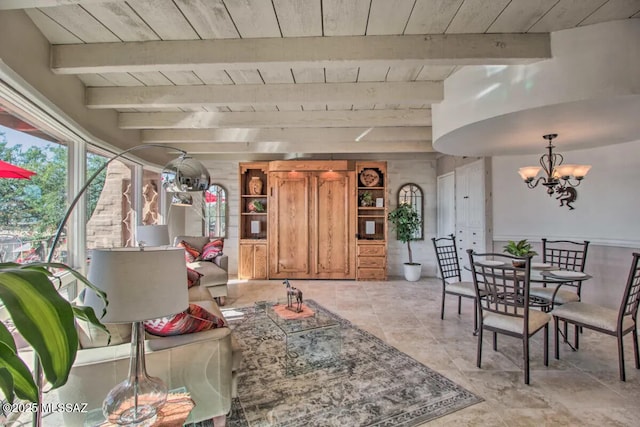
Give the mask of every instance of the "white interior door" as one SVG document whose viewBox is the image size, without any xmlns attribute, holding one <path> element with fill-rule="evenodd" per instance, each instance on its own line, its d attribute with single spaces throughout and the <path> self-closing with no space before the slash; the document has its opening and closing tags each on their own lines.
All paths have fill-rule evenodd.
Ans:
<svg viewBox="0 0 640 427">
<path fill-rule="evenodd" d="M 437 237 L 443 237 L 451 234 L 455 234 L 455 176 L 453 172 L 437 177 Z"/>
</svg>

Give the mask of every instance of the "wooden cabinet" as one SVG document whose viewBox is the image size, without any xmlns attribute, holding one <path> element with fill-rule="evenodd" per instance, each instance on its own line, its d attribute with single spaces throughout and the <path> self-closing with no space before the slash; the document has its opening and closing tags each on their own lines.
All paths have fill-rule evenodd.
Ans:
<svg viewBox="0 0 640 427">
<path fill-rule="evenodd" d="M 286 172 L 280 170 L 288 166 L 286 162 L 273 162 L 277 171 L 269 172 L 269 225 L 270 229 L 269 258 L 269 278 L 297 278 L 344 279 L 355 278 L 354 199 L 354 170 L 313 170 L 327 165 L 309 161 L 288 164 L 297 169 Z"/>
<path fill-rule="evenodd" d="M 268 279 L 267 264 L 267 253 L 268 255 L 267 244 L 263 241 L 246 241 L 241 242 L 239 248 L 239 262 L 238 275 L 240 279 Z"/>
<path fill-rule="evenodd" d="M 386 270 L 387 215 L 386 174 L 386 162 L 356 162 L 357 186 L 357 280 L 387 280 Z"/>
<path fill-rule="evenodd" d="M 240 181 L 240 208 L 238 277 L 244 279 L 341 279 L 386 280 L 387 203 L 386 190 L 386 162 L 357 162 L 345 160 L 291 160 L 283 161 L 240 163 Z M 263 185 L 260 194 L 253 194 L 254 183 L 259 179 Z M 260 210 L 251 205 L 259 202 Z"/>
<path fill-rule="evenodd" d="M 267 194 L 268 182 L 268 162 L 256 162 L 254 163 L 241 163 L 239 171 L 240 195 L 240 210 L 239 225 L 240 245 L 238 269 L 238 277 L 244 279 L 267 279 L 268 253 L 268 214 L 269 206 Z"/>
</svg>

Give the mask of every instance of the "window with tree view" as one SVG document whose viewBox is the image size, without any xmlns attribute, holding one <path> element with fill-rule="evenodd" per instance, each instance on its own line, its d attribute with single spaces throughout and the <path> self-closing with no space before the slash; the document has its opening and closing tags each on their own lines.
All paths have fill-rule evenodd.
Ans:
<svg viewBox="0 0 640 427">
<path fill-rule="evenodd" d="M 45 260 L 58 225 L 65 213 L 67 184 L 67 146 L 5 111 L 0 112 L 0 160 L 35 173 L 27 178 L 19 178 L 0 173 L 0 262 L 15 262 L 22 263 Z M 54 260 L 66 262 L 66 239 L 62 239 L 54 254 Z"/>
</svg>

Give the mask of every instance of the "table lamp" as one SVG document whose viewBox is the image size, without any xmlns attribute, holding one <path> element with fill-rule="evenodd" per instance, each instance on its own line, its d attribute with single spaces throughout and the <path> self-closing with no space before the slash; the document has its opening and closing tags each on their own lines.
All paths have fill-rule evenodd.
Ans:
<svg viewBox="0 0 640 427">
<path fill-rule="evenodd" d="M 143 321 L 172 315 L 188 309 L 188 292 L 185 284 L 187 273 L 183 249 L 170 247 L 142 247 L 138 248 L 95 249 L 92 254 L 88 278 L 94 285 L 107 293 L 109 303 L 105 316 L 100 320 L 104 323 L 132 323 L 131 353 L 128 378 L 113 388 L 104 400 L 102 408 L 106 421 L 120 425 L 151 425 L 157 416 L 157 411 L 167 400 L 168 388 L 160 379 L 149 376 L 146 372 L 144 342 L 145 331 Z M 92 307 L 96 313 L 101 313 L 104 307 L 103 300 L 94 292 L 87 288 L 84 304 Z"/>
<path fill-rule="evenodd" d="M 168 225 L 138 225 L 136 231 L 136 240 L 138 244 L 146 247 L 155 246 L 165 246 L 170 244 Z"/>
</svg>

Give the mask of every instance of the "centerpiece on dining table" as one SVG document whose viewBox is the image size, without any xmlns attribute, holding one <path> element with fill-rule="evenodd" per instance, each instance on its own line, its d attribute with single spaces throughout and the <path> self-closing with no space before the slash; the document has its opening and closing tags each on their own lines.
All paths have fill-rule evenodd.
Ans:
<svg viewBox="0 0 640 427">
<path fill-rule="evenodd" d="M 532 249 L 532 245 L 526 240 L 528 239 L 524 239 L 517 242 L 510 240 L 503 248 L 503 252 L 507 253 L 514 256 L 520 257 L 524 257 L 529 255 L 534 256 L 539 255 Z M 513 260 L 512 263 L 514 267 L 524 267 L 526 264 L 526 262 L 522 260 Z"/>
</svg>

